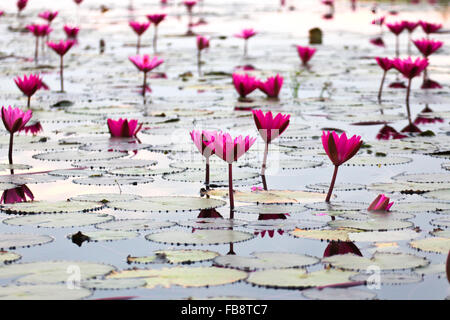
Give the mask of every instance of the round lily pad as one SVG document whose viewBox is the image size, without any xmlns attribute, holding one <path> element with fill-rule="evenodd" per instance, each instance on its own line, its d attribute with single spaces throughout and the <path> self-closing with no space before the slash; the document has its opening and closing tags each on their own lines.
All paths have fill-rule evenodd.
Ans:
<svg viewBox="0 0 450 320">
<path fill-rule="evenodd" d="M 67 177 L 82 177 L 101 176 L 107 173 L 104 171 L 97 170 L 83 169 L 75 168 L 73 169 L 65 169 L 55 170 L 48 173 L 50 175 L 60 176 Z"/>
<path fill-rule="evenodd" d="M 429 264 L 429 261 L 425 258 L 409 254 L 403 253 L 376 252 L 370 259 L 368 258 L 353 254 L 336 255 L 322 259 L 322 263 L 331 264 L 332 267 L 347 270 L 351 270 L 355 271 L 366 270 L 371 267 L 377 267 L 380 271 L 401 270 L 412 269 L 425 266 Z"/>
<path fill-rule="evenodd" d="M 18 278 L 15 282 L 26 284 L 54 284 L 62 282 L 68 282 L 73 274 L 75 279 L 83 280 L 102 276 L 107 274 L 115 269 L 113 266 L 91 262 L 73 261 L 40 261 L 38 262 L 34 262 L 14 264 L 0 267 L 0 278 L 4 279 L 9 278 Z M 74 280 L 74 286 L 76 283 Z"/>
<path fill-rule="evenodd" d="M 245 232 L 230 230 L 223 230 L 219 229 L 215 230 L 201 229 L 194 232 L 187 232 L 178 230 L 168 231 L 146 235 L 145 238 L 148 240 L 160 243 L 183 245 L 215 245 L 229 243 L 235 243 L 249 240 L 254 237 L 252 234 Z"/>
<path fill-rule="evenodd" d="M 53 241 L 52 237 L 45 235 L 39 235 L 19 233 L 4 233 L 0 235 L 0 250 L 10 249 L 12 250 L 16 248 L 24 247 L 28 247 L 45 244 Z"/>
<path fill-rule="evenodd" d="M 84 288 L 72 289 L 69 288 L 64 284 L 36 285 L 19 285 L 11 284 L 7 286 L 0 286 L 0 299 L 3 300 L 76 300 L 86 298 L 92 294 L 90 290 Z"/>
<path fill-rule="evenodd" d="M 39 160 L 56 161 L 69 161 L 73 162 L 88 161 L 94 161 L 92 160 L 98 161 L 124 157 L 128 154 L 121 152 L 90 152 L 78 150 L 67 150 L 67 151 L 47 153 L 37 154 L 32 157 Z"/>
<path fill-rule="evenodd" d="M 408 241 L 420 237 L 420 233 L 415 231 L 411 229 L 402 229 L 404 230 L 386 231 L 380 231 L 352 233 L 349 233 L 348 236 L 350 241 L 361 242 L 385 242 L 404 241 Z"/>
<path fill-rule="evenodd" d="M 415 216 L 414 214 L 401 212 L 391 211 L 386 212 L 366 211 L 346 211 L 338 216 L 345 219 L 360 220 L 376 219 L 381 220 L 405 220 L 414 218 Z"/>
<path fill-rule="evenodd" d="M 217 252 L 205 250 L 191 250 L 185 249 L 177 250 L 173 249 L 171 250 L 159 250 L 154 252 L 155 254 L 150 256 L 130 257 L 132 256 L 127 257 L 127 263 L 147 264 L 156 263 L 183 264 L 189 264 L 198 262 L 211 260 L 220 255 Z"/>
<path fill-rule="evenodd" d="M 0 171 L 11 170 L 28 170 L 32 168 L 30 165 L 20 164 L 0 164 Z"/>
<path fill-rule="evenodd" d="M 21 255 L 17 254 L 18 253 L 4 251 L 0 251 L 0 263 L 8 264 L 9 263 L 19 260 L 21 257 Z"/>
<path fill-rule="evenodd" d="M 234 195 L 234 200 L 240 202 L 252 202 L 264 204 L 277 203 L 307 203 L 326 200 L 326 195 L 322 193 L 307 192 L 303 191 L 281 190 L 277 190 L 248 192 L 244 192 L 235 190 Z M 222 189 L 216 189 L 208 192 L 211 196 L 228 197 L 228 190 Z"/>
<path fill-rule="evenodd" d="M 360 232 L 362 230 L 343 228 L 335 230 L 328 229 L 316 230 L 312 230 L 296 229 L 289 234 L 299 238 L 304 238 L 321 240 L 332 241 L 332 240 L 337 241 L 349 241 L 349 233 Z"/>
<path fill-rule="evenodd" d="M 256 252 L 252 253 L 252 257 L 248 257 L 233 255 L 219 256 L 214 259 L 214 264 L 218 266 L 229 268 L 233 268 L 246 271 L 251 271 L 265 269 L 299 268 L 303 268 L 318 263 L 319 259 L 309 256 L 300 254 L 281 252 Z"/>
<path fill-rule="evenodd" d="M 185 170 L 187 171 L 177 173 L 169 174 L 165 174 L 162 178 L 173 181 L 194 182 L 205 182 L 205 173 L 201 171 L 197 170 Z M 211 170 L 210 175 L 210 183 L 221 186 L 228 185 L 228 172 L 223 170 Z M 255 172 L 246 171 L 238 170 L 233 171 L 233 181 L 245 180 L 255 178 L 259 176 L 259 173 Z"/>
<path fill-rule="evenodd" d="M 51 213 L 58 213 L 81 212 L 87 212 L 91 211 L 100 210 L 103 206 L 103 204 L 98 202 L 65 201 L 57 201 L 53 202 L 45 201 L 35 201 L 31 202 L 26 202 L 10 204 L 5 204 L 0 206 L 0 210 L 8 213 L 12 213 L 16 214 L 19 213 L 28 214 Z"/>
<path fill-rule="evenodd" d="M 332 202 L 328 203 L 324 202 L 318 202 L 314 203 L 309 203 L 305 205 L 308 208 L 320 211 L 347 211 L 362 210 L 367 208 L 368 204 L 363 203 L 359 202 Z"/>
<path fill-rule="evenodd" d="M 112 159 L 114 160 L 102 161 L 87 161 L 77 162 L 72 164 L 73 166 L 82 168 L 99 169 L 108 169 L 129 168 L 148 167 L 156 165 L 157 161 L 153 160 L 131 159 Z"/>
<path fill-rule="evenodd" d="M 243 280 L 247 277 L 247 273 L 242 271 L 224 268 L 210 267 L 183 267 L 177 267 L 158 269 L 135 269 L 125 270 L 118 272 L 114 272 L 107 276 L 108 279 L 123 279 L 132 278 L 145 279 L 147 283 L 146 288 L 151 289 L 160 286 L 167 288 L 176 285 L 189 288 L 190 287 L 197 287 L 214 286 L 228 284 Z"/>
<path fill-rule="evenodd" d="M 8 225 L 17 226 L 32 226 L 49 228 L 53 228 L 76 227 L 90 225 L 103 222 L 109 221 L 114 219 L 113 216 L 102 214 L 74 213 L 73 211 L 72 213 L 56 214 L 47 214 L 27 215 L 5 219 L 3 222 Z"/>
<path fill-rule="evenodd" d="M 401 192 L 399 193 L 411 194 L 416 193 L 421 194 L 425 192 L 430 191 L 436 190 L 448 187 L 450 188 L 450 183 L 424 183 L 402 182 L 394 182 L 392 183 L 373 183 L 366 188 L 372 191 L 378 191 L 386 193 Z"/>
<path fill-rule="evenodd" d="M 448 254 L 450 250 L 450 238 L 430 237 L 431 238 L 426 238 L 418 240 L 413 241 L 409 243 L 410 246 L 421 251 L 431 252 L 443 254 Z"/>
<path fill-rule="evenodd" d="M 261 204 L 259 205 L 254 205 L 242 206 L 236 207 L 235 212 L 247 214 L 288 214 L 301 212 L 305 211 L 305 207 L 300 204 Z"/>
<path fill-rule="evenodd" d="M 278 170 L 298 170 L 302 169 L 315 168 L 323 165 L 323 161 L 312 161 L 296 159 L 280 159 L 277 161 L 268 161 L 266 165 L 266 174 L 270 175 Z M 256 168 L 260 168 L 261 164 L 254 162 L 250 164 L 250 167 Z"/>
<path fill-rule="evenodd" d="M 450 189 L 439 189 L 441 190 L 436 190 L 423 194 L 424 197 L 441 201 L 450 201 Z"/>
<path fill-rule="evenodd" d="M 356 157 L 354 157 L 345 163 L 343 165 L 350 166 L 381 166 L 392 165 L 405 164 L 411 162 L 412 160 L 411 158 L 395 156 L 386 156 L 382 157 L 370 156 L 364 156 L 360 155 Z"/>
<path fill-rule="evenodd" d="M 246 225 L 249 222 L 242 220 L 233 219 L 213 218 L 197 218 L 192 220 L 184 221 L 178 221 L 178 225 L 191 228 L 198 229 L 215 229 L 232 228 Z"/>
<path fill-rule="evenodd" d="M 314 229 L 318 229 L 324 227 L 326 224 L 326 222 L 321 221 L 303 220 L 305 219 L 300 220 L 286 219 L 269 219 L 265 220 L 261 220 L 253 221 L 247 224 L 245 228 L 250 228 L 256 230 L 282 230 L 286 231 L 293 230 L 297 228 L 305 230 Z"/>
<path fill-rule="evenodd" d="M 306 298 L 314 300 L 371 300 L 376 299 L 377 296 L 374 292 L 352 288 L 325 288 L 321 289 L 313 288 L 302 291 L 302 295 Z"/>
<path fill-rule="evenodd" d="M 449 183 L 450 181 L 450 173 L 442 172 L 440 173 L 423 173 L 405 174 L 401 174 L 393 177 L 394 180 L 404 182 L 428 183 Z"/>
<path fill-rule="evenodd" d="M 446 210 L 450 209 L 450 203 L 438 202 L 396 202 L 395 205 L 395 210 L 401 212 L 407 212 L 411 213 L 420 212 L 430 212 Z"/>
<path fill-rule="evenodd" d="M 126 141 L 121 142 L 119 141 L 115 141 L 113 142 L 103 142 L 81 146 L 79 150 L 88 151 L 93 151 L 104 152 L 108 151 L 127 152 L 131 152 L 139 150 L 143 150 L 151 148 L 151 145 L 147 144 L 138 144 L 137 142 L 133 143 Z"/>
<path fill-rule="evenodd" d="M 129 177 L 121 176 L 123 177 L 113 176 L 102 176 L 98 177 L 92 176 L 87 178 L 74 179 L 73 182 L 77 184 L 84 185 L 110 186 L 115 185 L 132 185 L 145 184 L 150 183 L 154 181 L 154 179 L 150 177 Z"/>
<path fill-rule="evenodd" d="M 142 287 L 146 285 L 146 281 L 143 279 L 89 279 L 81 282 L 80 286 L 88 289 L 97 290 L 115 290 L 132 289 Z"/>
<path fill-rule="evenodd" d="M 361 190 L 366 188 L 365 185 L 352 183 L 336 183 L 333 189 L 335 191 L 346 191 Z M 305 186 L 310 189 L 315 190 L 322 192 L 328 192 L 329 187 L 329 183 L 315 183 L 317 184 L 312 184 Z"/>
<path fill-rule="evenodd" d="M 412 222 L 400 220 L 389 219 L 377 218 L 378 219 L 358 220 L 335 220 L 328 223 L 330 227 L 337 228 L 350 228 L 363 230 L 368 231 L 379 231 L 398 230 L 412 227 L 414 225 Z"/>
<path fill-rule="evenodd" d="M 323 270 L 311 272 L 307 272 L 302 269 L 270 269 L 266 270 L 257 271 L 250 273 L 246 281 L 254 285 L 272 288 L 299 289 L 330 285 L 341 283 L 349 282 L 349 278 L 355 274 L 354 272 L 343 271 L 330 269 L 331 270 Z"/>
<path fill-rule="evenodd" d="M 223 206 L 227 203 L 221 200 L 208 198 L 172 196 L 162 196 L 158 197 L 142 197 L 141 199 L 130 202 L 111 202 L 107 203 L 108 207 L 120 210 L 139 212 L 151 212 L 188 211 L 206 209 L 210 209 Z"/>
<path fill-rule="evenodd" d="M 368 285 L 394 285 L 418 283 L 424 280 L 421 275 L 417 273 L 403 273 L 385 272 L 378 274 L 376 278 L 374 277 L 374 273 L 360 273 L 349 278 L 354 281 L 366 281 Z"/>
<path fill-rule="evenodd" d="M 162 168 L 157 169 L 149 168 L 140 167 L 136 168 L 123 168 L 113 169 L 107 172 L 110 174 L 118 176 L 150 176 L 163 175 L 180 173 L 184 171 L 184 169 L 180 169 Z"/>
<path fill-rule="evenodd" d="M 0 176 L 0 183 L 5 183 L 17 185 L 32 184 L 46 183 L 58 181 L 67 179 L 63 176 L 53 176 L 46 173 L 40 173 L 38 174 L 22 174 L 6 175 Z"/>
<path fill-rule="evenodd" d="M 125 219 L 121 220 L 116 220 L 104 223 L 97 224 L 95 228 L 102 229 L 120 231 L 139 231 L 159 229 L 163 228 L 167 228 L 175 225 L 175 223 L 168 221 L 160 221 L 149 219 Z"/>
<path fill-rule="evenodd" d="M 440 230 L 442 229 L 439 229 L 435 230 L 431 232 L 430 233 L 435 236 L 438 237 L 450 238 L 450 229 Z"/>
<path fill-rule="evenodd" d="M 450 226 L 450 216 L 445 216 L 443 217 L 437 218 L 430 221 L 431 224 L 435 226 L 446 228 L 449 228 Z"/>
<path fill-rule="evenodd" d="M 119 202 L 123 201 L 126 202 L 133 201 L 139 199 L 140 197 L 141 196 L 132 194 L 112 193 L 95 193 L 93 194 L 85 194 L 79 195 L 71 198 L 69 199 L 73 201 L 96 202 L 100 202 L 104 203 L 111 202 Z"/>
</svg>

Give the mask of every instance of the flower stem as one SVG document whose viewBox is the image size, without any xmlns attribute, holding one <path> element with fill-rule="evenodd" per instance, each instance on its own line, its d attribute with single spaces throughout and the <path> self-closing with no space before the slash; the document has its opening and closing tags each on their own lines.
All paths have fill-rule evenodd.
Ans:
<svg viewBox="0 0 450 320">
<path fill-rule="evenodd" d="M 269 143 L 265 143 L 265 147 L 263 161 L 262 165 L 261 174 L 263 176 L 265 176 L 265 172 L 267 165 L 266 166 L 268 153 Z"/>
<path fill-rule="evenodd" d="M 399 58 L 399 37 L 397 34 L 396 39 L 396 58 Z"/>
<path fill-rule="evenodd" d="M 153 40 L 153 44 L 154 54 L 158 53 L 157 52 L 157 26 L 155 25 L 154 35 Z"/>
<path fill-rule="evenodd" d="M 244 57 L 247 57 L 248 49 L 248 39 L 245 39 L 244 42 Z"/>
<path fill-rule="evenodd" d="M 10 133 L 9 151 L 8 156 L 9 160 L 9 164 L 12 165 L 13 165 L 13 156 L 12 158 L 13 150 L 13 140 L 14 134 L 12 133 Z"/>
<path fill-rule="evenodd" d="M 337 166 L 335 165 L 334 171 L 332 179 L 327 196 L 325 201 L 328 202 L 330 202 L 330 200 L 335 183 L 339 166 Z"/>
<path fill-rule="evenodd" d="M 210 164 L 209 157 L 206 157 L 206 168 L 205 185 L 207 190 L 209 189 L 210 177 Z"/>
<path fill-rule="evenodd" d="M 410 125 L 412 125 L 411 116 L 409 101 L 410 93 L 411 89 L 411 85 L 412 79 L 410 79 L 409 78 L 408 83 L 406 98 L 406 103 L 408 119 Z"/>
<path fill-rule="evenodd" d="M 38 61 L 38 57 L 39 45 L 39 37 L 36 37 L 35 55 L 35 62 L 37 65 Z"/>
<path fill-rule="evenodd" d="M 31 96 L 28 96 L 27 99 L 27 109 L 30 109 L 30 106 Z"/>
<path fill-rule="evenodd" d="M 202 76 L 201 69 L 201 50 L 198 50 L 197 55 L 197 60 L 198 74 L 200 78 Z"/>
<path fill-rule="evenodd" d="M 230 209 L 230 218 L 232 218 L 231 215 L 233 214 L 234 208 L 234 201 L 233 186 L 232 169 L 232 163 L 230 163 L 228 164 L 229 168 L 229 191 Z"/>
<path fill-rule="evenodd" d="M 142 36 L 138 35 L 137 46 L 137 53 L 138 55 L 140 51 L 141 41 L 141 37 Z"/>
<path fill-rule="evenodd" d="M 60 74 L 61 88 L 61 92 L 64 92 L 63 75 L 63 55 L 61 55 L 60 58 Z"/>
<path fill-rule="evenodd" d="M 381 100 L 383 87 L 384 84 L 387 71 L 385 70 L 383 74 L 383 75 L 380 86 L 378 94 L 378 103 L 381 104 Z"/>
</svg>

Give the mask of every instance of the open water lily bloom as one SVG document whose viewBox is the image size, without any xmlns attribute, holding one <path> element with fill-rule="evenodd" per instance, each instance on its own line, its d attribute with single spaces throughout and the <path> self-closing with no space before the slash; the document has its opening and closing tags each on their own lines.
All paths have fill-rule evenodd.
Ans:
<svg viewBox="0 0 450 320">
<path fill-rule="evenodd" d="M 107 121 L 108 128 L 110 133 L 112 137 L 135 137 L 142 127 L 142 124 L 138 124 L 138 120 L 132 119 L 131 118 L 130 120 L 121 118 L 117 120 L 109 119 Z"/>
</svg>

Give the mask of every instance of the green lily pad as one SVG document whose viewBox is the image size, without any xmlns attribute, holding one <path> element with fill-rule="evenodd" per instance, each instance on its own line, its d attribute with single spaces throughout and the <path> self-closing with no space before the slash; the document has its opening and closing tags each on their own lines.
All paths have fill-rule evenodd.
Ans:
<svg viewBox="0 0 450 320">
<path fill-rule="evenodd" d="M 172 196 L 160 196 L 158 197 L 142 197 L 141 199 L 130 202 L 111 202 L 107 203 L 108 207 L 118 210 L 132 211 L 137 212 L 150 212 L 189 211 L 195 210 L 210 209 L 223 206 L 227 203 L 221 200 L 208 198 Z"/>
<path fill-rule="evenodd" d="M 205 182 L 205 173 L 201 171 L 197 170 L 185 170 L 187 171 L 171 174 L 165 174 L 162 178 L 172 181 L 195 182 Z M 221 170 L 211 170 L 210 175 L 210 183 L 221 186 L 228 186 L 228 172 Z M 233 170 L 233 181 L 237 181 L 251 179 L 255 178 L 259 176 L 259 172 L 254 172 L 238 170 Z"/>
<path fill-rule="evenodd" d="M 217 252 L 205 250 L 189 250 L 185 249 L 177 250 L 174 249 L 170 250 L 159 250 L 154 252 L 154 255 L 146 256 L 135 257 L 127 256 L 127 263 L 147 264 L 156 263 L 183 264 L 189 264 L 197 262 L 207 261 L 213 259 L 219 255 Z"/>
<path fill-rule="evenodd" d="M 412 160 L 411 158 L 395 156 L 378 157 L 374 156 L 366 156 L 358 155 L 360 156 L 354 157 L 345 163 L 343 164 L 349 166 L 379 166 L 394 165 L 405 164 L 411 162 Z"/>
<path fill-rule="evenodd" d="M 414 225 L 412 222 L 400 220 L 389 219 L 377 218 L 378 219 L 358 220 L 335 220 L 328 223 L 330 227 L 337 228 L 349 228 L 358 229 L 366 231 L 379 231 L 398 230 L 413 227 Z"/>
<path fill-rule="evenodd" d="M 96 228 L 101 229 L 111 230 L 118 231 L 137 231 L 152 230 L 171 227 L 175 225 L 175 222 L 165 221 L 160 221 L 149 219 L 124 219 L 122 220 L 116 220 L 104 223 L 98 224 L 97 223 Z"/>
<path fill-rule="evenodd" d="M 102 176 L 98 177 L 92 176 L 87 178 L 74 179 L 73 182 L 77 184 L 84 185 L 110 186 L 115 185 L 132 185 L 145 184 L 150 183 L 154 181 L 154 179 L 150 177 L 129 177 L 121 176 L 123 177 L 113 176 Z"/>
<path fill-rule="evenodd" d="M 450 227 L 450 218 L 449 216 L 445 216 L 443 217 L 437 218 L 430 221 L 431 224 L 435 226 L 446 228 Z"/>
<path fill-rule="evenodd" d="M 104 230 L 101 230 L 97 231 L 84 231 L 82 234 L 88 237 L 89 237 L 89 242 L 110 241 L 125 240 L 138 237 L 140 233 L 129 231 Z M 69 234 L 71 235 L 67 235 L 67 238 L 72 239 L 73 234 Z"/>
<path fill-rule="evenodd" d="M 11 284 L 7 286 L 0 286 L 0 300 L 76 300 L 86 298 L 91 295 L 91 291 L 85 288 L 71 289 L 64 284 L 36 285 L 19 285 Z"/>
<path fill-rule="evenodd" d="M 80 286 L 88 289 L 97 290 L 115 290 L 132 289 L 142 287 L 146 285 L 146 281 L 143 279 L 89 279 L 81 282 Z"/>
<path fill-rule="evenodd" d="M 71 198 L 69 199 L 73 201 L 96 202 L 100 202 L 104 203 L 111 202 L 127 202 L 136 200 L 142 197 L 138 196 L 140 195 L 116 193 L 118 194 L 112 193 L 96 193 L 92 194 L 85 194 L 79 195 Z"/>
<path fill-rule="evenodd" d="M 236 190 L 234 192 L 234 200 L 240 202 L 254 202 L 263 204 L 288 203 L 307 203 L 321 201 L 325 200 L 326 195 L 322 193 L 307 192 L 303 191 L 281 190 L 260 191 L 250 192 L 244 192 Z M 216 189 L 208 192 L 211 196 L 215 196 L 227 198 L 228 196 L 228 189 Z"/>
<path fill-rule="evenodd" d="M 349 233 L 349 240 L 357 242 L 385 242 L 404 241 L 408 241 L 420 237 L 421 234 L 411 229 L 403 229 L 405 230 L 385 231 L 380 231 L 352 233 Z"/>
<path fill-rule="evenodd" d="M 0 250 L 10 249 L 14 249 L 22 247 L 28 247 L 45 244 L 53 241 L 54 239 L 52 237 L 45 235 L 39 235 L 20 233 L 4 233 L 0 235 Z"/>
<path fill-rule="evenodd" d="M 251 271 L 265 269 L 301 268 L 304 268 L 308 266 L 313 265 L 319 262 L 319 259 L 309 256 L 300 254 L 281 252 L 256 252 L 251 254 L 253 257 L 248 257 L 233 255 L 219 256 L 214 259 L 214 264 L 218 266 L 237 269 L 245 271 Z"/>
<path fill-rule="evenodd" d="M 60 213 L 83 212 L 87 212 L 99 210 L 103 207 L 103 204 L 98 202 L 65 201 L 57 201 L 53 202 L 45 201 L 34 201 L 32 202 L 26 202 L 10 204 L 5 204 L 0 206 L 0 210 L 8 213 L 12 213 L 16 214 L 19 213 L 28 214 L 51 213 Z"/>
<path fill-rule="evenodd" d="M 250 214 L 288 214 L 301 212 L 305 211 L 305 207 L 300 204 L 262 204 L 258 205 L 254 205 L 242 206 L 236 207 L 235 212 L 239 213 Z"/>
<path fill-rule="evenodd" d="M 125 270 L 118 272 L 114 272 L 107 276 L 108 279 L 123 279 L 132 278 L 145 279 L 147 283 L 146 288 L 152 289 L 158 286 L 168 288 L 175 285 L 187 288 L 192 287 L 205 287 L 229 284 L 245 279 L 247 277 L 247 273 L 242 271 L 224 268 L 208 267 L 171 267 L 173 268 L 153 269 L 137 269 Z"/>
<path fill-rule="evenodd" d="M 249 222 L 242 220 L 233 219 L 213 218 L 197 218 L 192 220 L 184 221 L 178 221 L 178 225 L 191 228 L 198 229 L 217 229 L 232 228 L 237 227 L 244 226 Z"/>
<path fill-rule="evenodd" d="M 46 153 L 38 154 L 32 157 L 39 160 L 56 161 L 69 161 L 73 162 L 88 161 L 95 161 L 106 160 L 124 157 L 128 154 L 120 152 L 90 152 L 78 150 L 66 150 L 68 151 Z"/>
<path fill-rule="evenodd" d="M 0 171 L 11 170 L 28 170 L 32 168 L 32 166 L 23 164 L 0 164 Z"/>
<path fill-rule="evenodd" d="M 366 188 L 369 190 L 374 191 L 378 191 L 386 193 L 392 193 L 396 192 L 405 193 L 420 193 L 420 194 L 424 192 L 436 190 L 448 187 L 450 188 L 450 183 L 432 183 L 434 182 L 426 183 L 402 182 L 394 182 L 392 183 L 373 183 Z"/>
<path fill-rule="evenodd" d="M 450 238 L 430 237 L 431 238 L 426 238 L 418 240 L 413 241 L 409 243 L 410 246 L 421 251 L 431 252 L 443 254 L 448 254 L 450 250 Z"/>
<path fill-rule="evenodd" d="M 81 168 L 100 169 L 108 169 L 131 168 L 148 167 L 156 165 L 158 161 L 152 160 L 130 159 L 112 159 L 114 160 L 102 161 L 85 161 L 73 163 L 73 166 Z"/>
<path fill-rule="evenodd" d="M 407 212 L 411 213 L 420 212 L 430 212 L 446 210 L 450 209 L 450 203 L 438 202 L 396 202 L 395 205 L 395 210 L 401 212 Z"/>
<path fill-rule="evenodd" d="M 403 270 L 412 269 L 426 266 L 430 263 L 426 258 L 420 257 L 414 255 L 403 253 L 376 252 L 372 258 L 362 257 L 358 255 L 352 254 L 336 255 L 322 259 L 322 263 L 331 264 L 332 267 L 347 270 L 357 271 L 366 270 L 370 267 L 377 267 L 380 271 Z"/>
<path fill-rule="evenodd" d="M 109 215 L 101 214 L 73 213 L 55 214 L 47 214 L 27 215 L 5 219 L 3 222 L 8 225 L 17 226 L 31 226 L 49 228 L 56 228 L 77 227 L 81 226 L 92 225 L 98 223 L 109 221 L 114 219 L 114 217 Z"/>
<path fill-rule="evenodd" d="M 21 257 L 21 255 L 17 254 L 18 253 L 4 251 L 0 251 L 0 263 L 4 263 L 5 264 L 13 262 L 19 260 Z"/>
<path fill-rule="evenodd" d="M 158 168 L 160 169 L 147 168 L 140 167 L 136 168 L 123 168 L 113 169 L 107 172 L 110 174 L 118 176 L 154 176 L 161 175 L 176 174 L 180 173 L 184 171 L 184 169 Z"/>
<path fill-rule="evenodd" d="M 441 190 L 436 190 L 423 194 L 424 197 L 441 201 L 450 201 L 450 189 L 439 189 Z"/>
<path fill-rule="evenodd" d="M 270 269 L 266 270 L 256 271 L 250 274 L 246 281 L 254 285 L 272 288 L 299 289 L 330 285 L 341 283 L 349 282 L 349 278 L 356 274 L 353 272 L 334 270 L 323 270 L 311 272 L 307 272 L 302 269 Z"/>
<path fill-rule="evenodd" d="M 331 241 L 349 241 L 349 234 L 354 233 L 361 232 L 361 230 L 346 228 L 343 228 L 335 230 L 328 229 L 316 230 L 311 230 L 297 229 L 289 233 L 295 237 L 302 238 Z"/>
<path fill-rule="evenodd" d="M 352 288 L 326 288 L 320 289 L 315 288 L 311 289 L 303 290 L 302 295 L 306 298 L 314 300 L 374 300 L 378 296 L 374 292 L 368 291 Z"/>
<path fill-rule="evenodd" d="M 337 183 L 336 185 L 335 183 L 333 190 L 336 191 L 346 191 L 361 190 L 366 188 L 366 186 L 361 184 L 349 183 Z M 310 189 L 315 190 L 322 192 L 328 192 L 329 187 L 329 183 L 315 183 L 317 184 L 312 184 L 305 186 Z"/>
<path fill-rule="evenodd" d="M 245 232 L 230 230 L 226 230 L 216 229 L 218 230 L 201 229 L 194 232 L 188 232 L 177 230 L 150 234 L 145 236 L 146 239 L 154 242 L 170 244 L 185 245 L 213 245 L 243 242 L 255 238 L 252 234 Z"/>
<path fill-rule="evenodd" d="M 421 275 L 417 273 L 404 273 L 384 272 L 379 274 L 379 282 L 375 282 L 373 278 L 374 273 L 360 273 L 349 278 L 354 281 L 366 281 L 368 285 L 394 285 L 418 283 L 424 280 Z"/>
<path fill-rule="evenodd" d="M 406 174 L 402 174 L 392 177 L 394 180 L 402 182 L 428 183 L 449 183 L 450 181 L 450 173 L 442 172 L 440 173 L 424 173 Z"/>
</svg>

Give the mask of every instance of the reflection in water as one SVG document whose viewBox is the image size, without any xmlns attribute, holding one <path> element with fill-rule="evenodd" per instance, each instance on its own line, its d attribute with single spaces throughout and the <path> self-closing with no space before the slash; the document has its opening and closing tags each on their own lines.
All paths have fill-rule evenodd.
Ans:
<svg viewBox="0 0 450 320">
<path fill-rule="evenodd" d="M 399 139 L 405 138 L 409 136 L 400 133 L 394 128 L 386 124 L 385 124 L 380 130 L 376 136 L 376 139 L 380 140 Z"/>
<path fill-rule="evenodd" d="M 12 204 L 22 202 L 32 201 L 34 200 L 34 196 L 30 189 L 25 185 L 21 185 L 21 186 L 14 188 L 6 190 L 3 193 L 0 200 L 0 203 L 5 204 Z"/>
<path fill-rule="evenodd" d="M 223 217 L 217 210 L 213 209 L 202 209 L 197 217 L 198 218 L 223 218 Z"/>
<path fill-rule="evenodd" d="M 39 133 L 43 132 L 43 128 L 40 122 L 38 121 L 22 128 L 19 132 L 25 132 L 25 134 L 31 133 L 32 135 L 36 135 Z"/>
<path fill-rule="evenodd" d="M 444 121 L 444 119 L 439 117 L 432 117 L 429 115 L 426 114 L 428 113 L 432 113 L 433 111 L 429 106 L 427 103 L 425 107 L 416 118 L 414 122 L 414 124 L 418 125 L 419 124 L 428 124 L 437 123 L 435 122 L 443 123 Z"/>
<path fill-rule="evenodd" d="M 353 242 L 349 241 L 336 241 L 332 240 L 328 245 L 325 250 L 323 256 L 324 257 L 329 257 L 335 255 L 340 255 L 350 253 L 360 256 L 363 256 L 359 249 L 358 248 Z"/>
<path fill-rule="evenodd" d="M 287 214 L 259 214 L 258 219 L 259 220 L 285 220 L 289 214 L 285 213 Z M 254 233 L 255 236 L 261 235 L 262 239 L 266 234 L 271 238 L 273 238 L 275 234 L 275 230 L 279 235 L 284 235 L 284 230 L 280 229 L 274 230 L 276 229 L 270 229 L 266 230 L 262 230 L 256 231 Z"/>
</svg>

